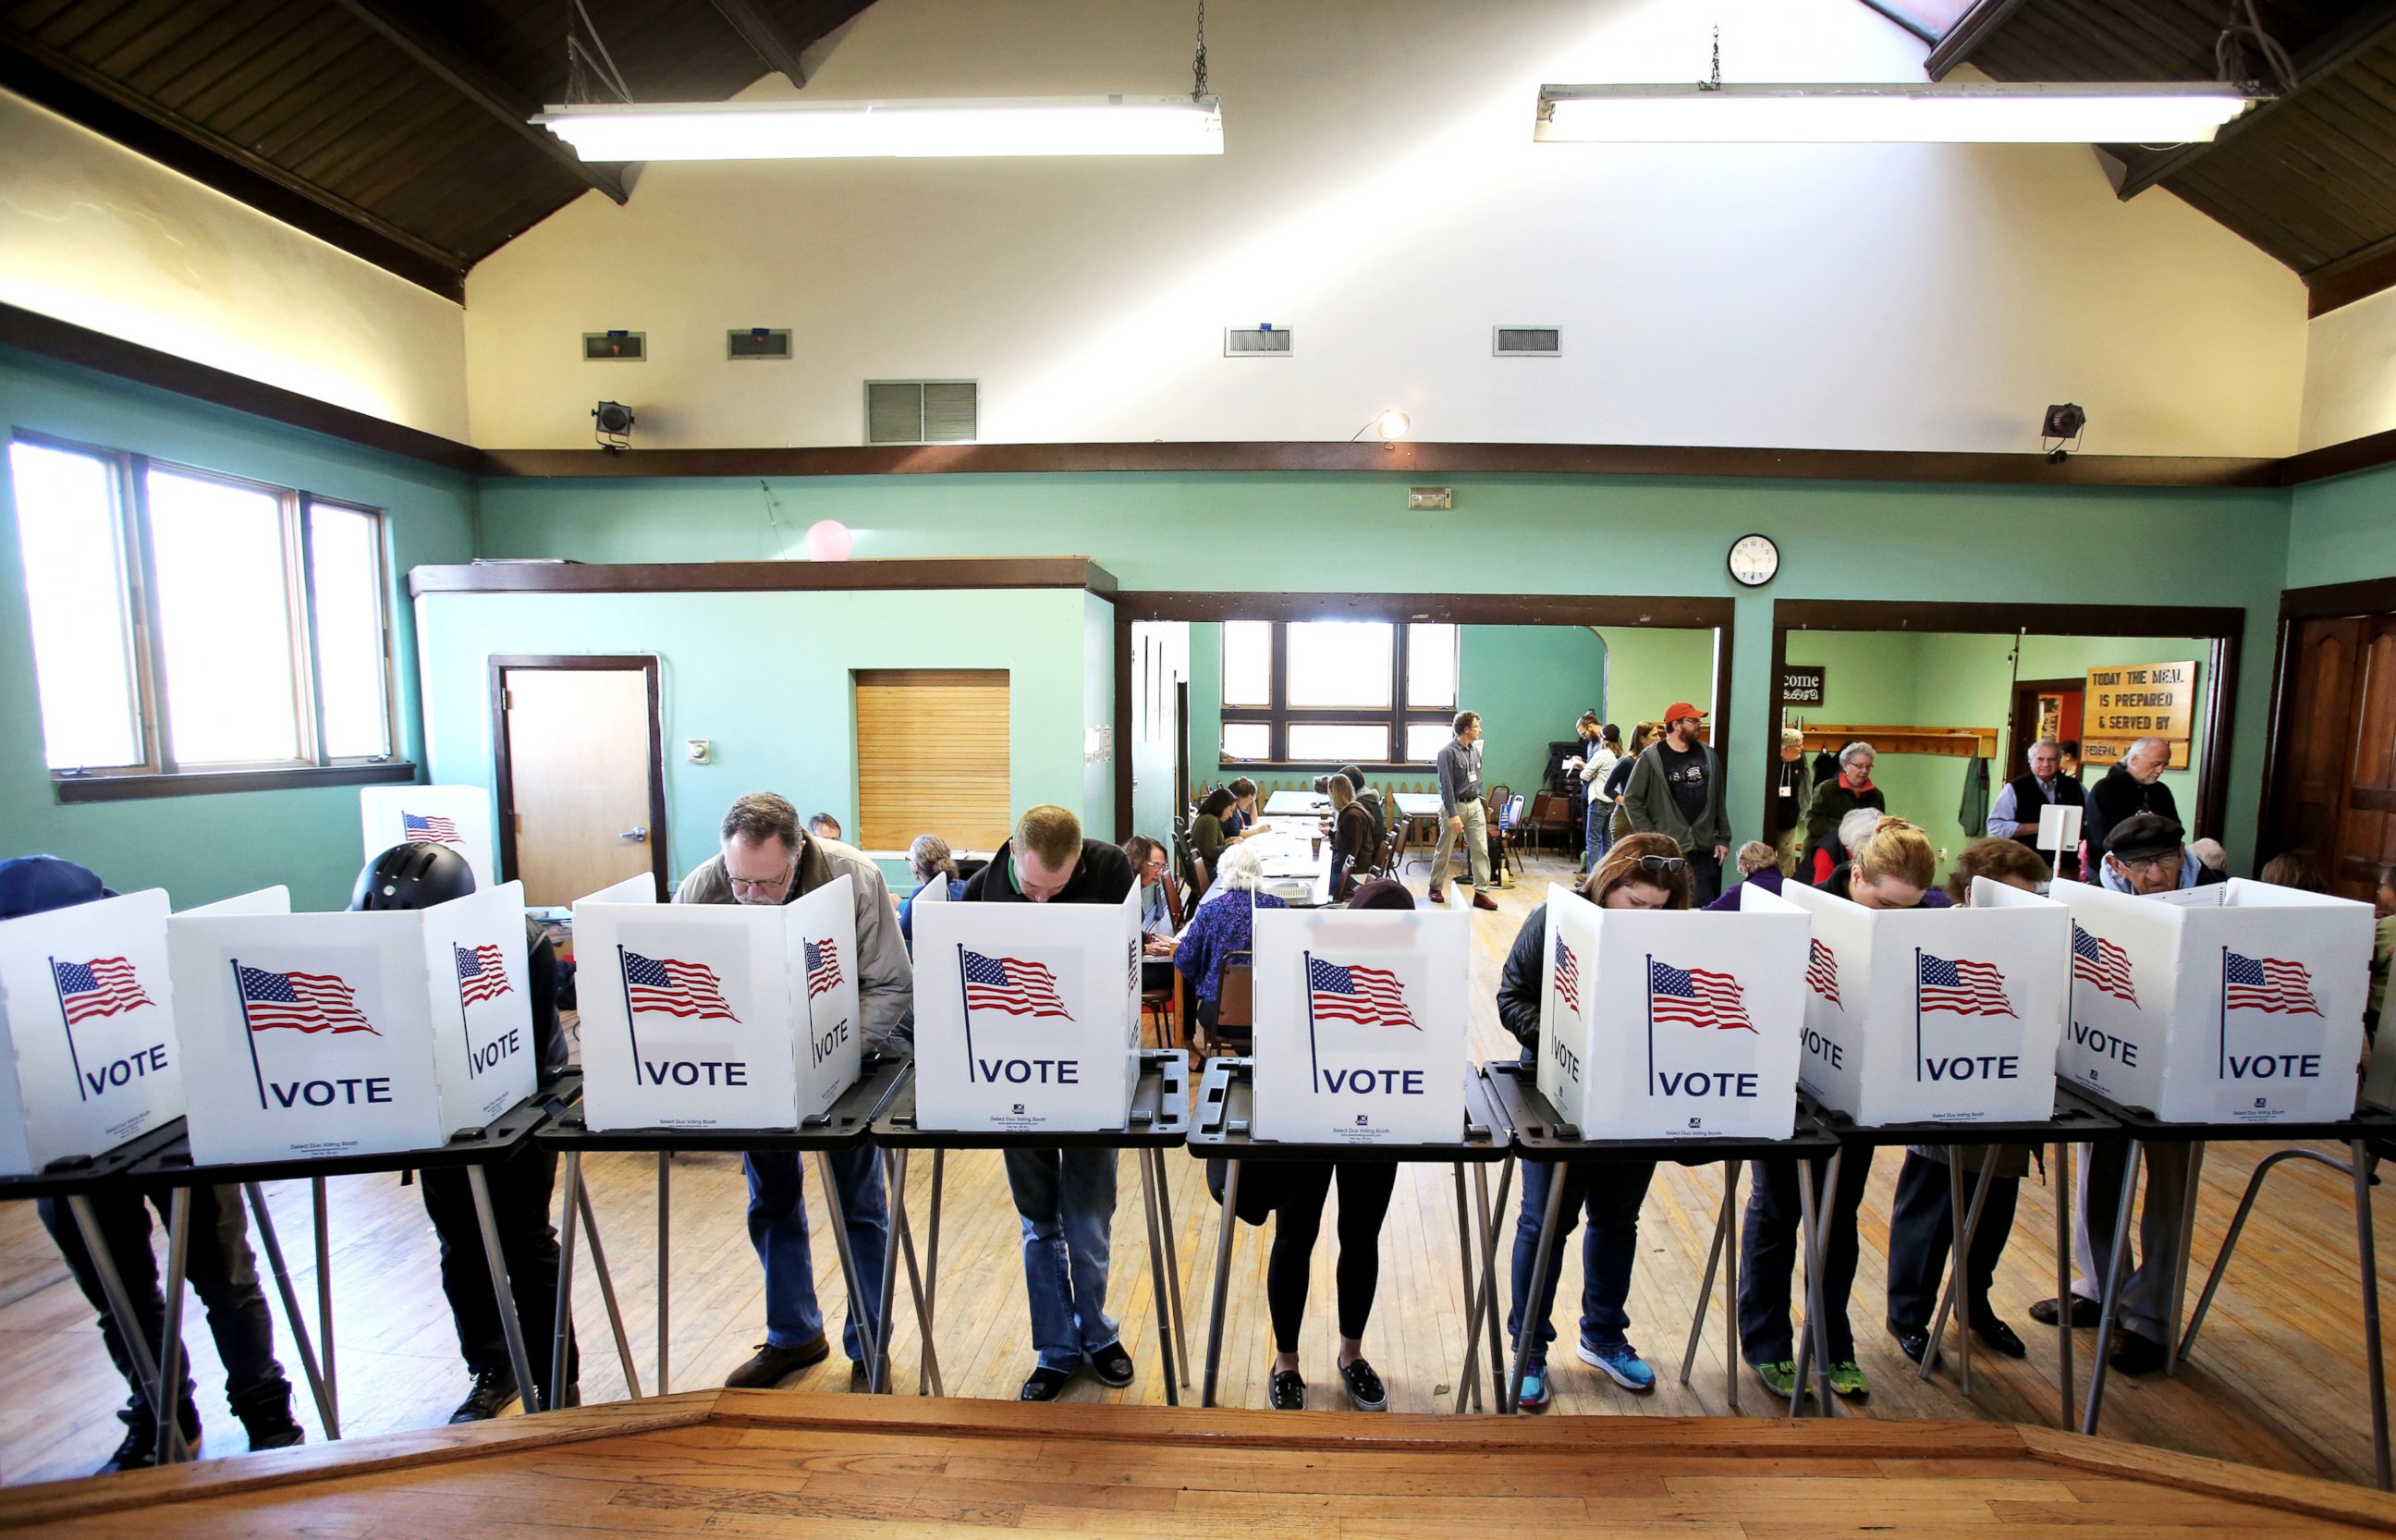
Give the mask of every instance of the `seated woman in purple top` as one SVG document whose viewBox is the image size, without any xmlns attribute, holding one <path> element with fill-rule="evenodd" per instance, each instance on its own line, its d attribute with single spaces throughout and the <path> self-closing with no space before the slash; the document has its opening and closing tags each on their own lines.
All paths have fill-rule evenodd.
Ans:
<svg viewBox="0 0 2396 1540">
<path fill-rule="evenodd" d="M 1195 915 L 1181 935 L 1173 960 L 1175 967 L 1194 986 L 1198 997 L 1197 1020 L 1210 1032 L 1216 1025 L 1222 967 L 1231 955 L 1252 950 L 1252 915 L 1255 908 L 1278 909 L 1288 907 L 1280 897 L 1258 891 L 1261 879 L 1261 857 L 1255 848 L 1232 844 L 1223 850 L 1215 880 Z"/>
<path fill-rule="evenodd" d="M 1718 898 L 1702 907 L 1709 911 L 1737 911 L 1741 906 L 1739 889 L 1751 883 L 1765 892 L 1777 895 L 1781 893 L 1784 876 L 1777 865 L 1777 854 L 1772 846 L 1760 841 L 1749 841 L 1735 854 L 1739 881 L 1724 890 Z"/>
</svg>

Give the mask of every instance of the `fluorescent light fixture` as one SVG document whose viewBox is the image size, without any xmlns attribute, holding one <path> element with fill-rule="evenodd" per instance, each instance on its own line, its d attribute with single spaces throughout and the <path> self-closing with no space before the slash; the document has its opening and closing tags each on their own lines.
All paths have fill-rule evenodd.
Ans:
<svg viewBox="0 0 2396 1540">
<path fill-rule="evenodd" d="M 2078 84 L 1994 84 L 1975 82 L 1912 85 L 1613 85 L 1542 86 L 1535 139 L 1543 142 L 2030 142 L 2169 144 L 2206 141 L 2256 100 L 2240 87 L 2204 83 Z"/>
<path fill-rule="evenodd" d="M 855 101 L 575 104 L 551 107 L 531 120 L 570 143 L 587 162 L 804 158 L 1220 154 L 1223 147 L 1219 101 L 1215 98 L 1109 96 L 1092 98 Z"/>
</svg>

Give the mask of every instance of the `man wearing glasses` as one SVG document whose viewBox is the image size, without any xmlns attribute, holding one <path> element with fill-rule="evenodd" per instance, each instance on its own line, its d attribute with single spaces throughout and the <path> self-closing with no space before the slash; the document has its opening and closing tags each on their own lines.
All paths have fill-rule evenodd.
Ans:
<svg viewBox="0 0 2396 1540">
<path fill-rule="evenodd" d="M 859 1005 L 865 1055 L 908 1052 L 912 1047 L 912 969 L 884 877 L 873 862 L 847 844 L 802 833 L 794 806 L 778 794 L 761 791 L 739 798 L 722 821 L 720 852 L 683 880 L 675 903 L 779 905 L 846 874 L 853 879 Z M 742 1156 L 749 1185 L 748 1229 L 765 1274 L 767 1340 L 725 1381 L 727 1387 L 768 1387 L 830 1356 L 815 1287 L 798 1153 L 759 1150 Z M 851 1388 L 864 1385 L 869 1372 L 859 1321 L 872 1329 L 888 1241 L 887 1199 L 875 1151 L 864 1146 L 828 1158 L 859 1285 L 852 1290 L 843 1344 L 852 1362 Z"/>
</svg>

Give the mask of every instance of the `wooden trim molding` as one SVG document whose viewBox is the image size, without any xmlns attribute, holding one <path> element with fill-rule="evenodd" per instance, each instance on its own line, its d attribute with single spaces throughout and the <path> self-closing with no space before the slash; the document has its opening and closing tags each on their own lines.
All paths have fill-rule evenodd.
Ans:
<svg viewBox="0 0 2396 1540">
<path fill-rule="evenodd" d="M 2396 577 L 2391 577 L 2287 590 L 2283 590 L 2279 614 L 2283 620 L 2335 616 L 2396 613 Z"/>
<path fill-rule="evenodd" d="M 385 763 L 214 772 L 185 772 L 52 778 L 55 801 L 62 805 L 176 797 L 377 784 L 411 783 L 418 779 L 418 767 L 408 761 Z"/>
<path fill-rule="evenodd" d="M 439 593 L 628 593 L 747 591 L 848 591 L 988 589 L 1080 589 L 1106 599 L 1116 592 L 1115 578 L 1086 556 L 854 560 L 845 562 L 767 561 L 643 564 L 586 564 L 574 562 L 492 561 L 411 568 L 408 578 L 411 596 Z"/>
<path fill-rule="evenodd" d="M 500 882 L 518 877 L 512 755 L 507 725 L 505 678 L 510 670 L 641 671 L 646 676 L 649 837 L 652 873 L 659 903 L 669 901 L 672 893 L 663 759 L 660 659 L 653 655 L 491 655 L 488 659 L 488 687 L 495 796 L 499 818 L 497 844 Z"/>
</svg>

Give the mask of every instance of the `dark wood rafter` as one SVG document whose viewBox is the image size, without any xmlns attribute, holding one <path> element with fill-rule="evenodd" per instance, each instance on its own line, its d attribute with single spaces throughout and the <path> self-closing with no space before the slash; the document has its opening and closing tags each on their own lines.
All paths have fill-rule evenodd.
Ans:
<svg viewBox="0 0 2396 1540">
<path fill-rule="evenodd" d="M 2006 23 L 2026 0 L 1979 0 L 1936 45 L 1924 62 L 1925 74 L 1933 81 L 1941 80 L 1955 68 L 1967 61 L 1977 48 Z"/>
<path fill-rule="evenodd" d="M 778 27 L 749 0 L 712 0 L 713 6 L 770 68 L 785 76 L 793 87 L 804 88 L 807 82 L 799 51 Z"/>
</svg>

